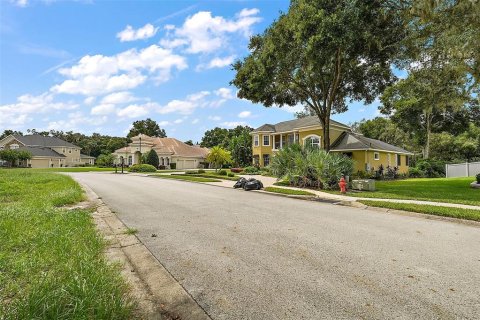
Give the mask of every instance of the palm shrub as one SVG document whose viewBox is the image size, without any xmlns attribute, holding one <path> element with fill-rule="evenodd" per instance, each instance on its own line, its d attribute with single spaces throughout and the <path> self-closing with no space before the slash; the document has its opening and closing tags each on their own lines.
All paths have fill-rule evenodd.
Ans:
<svg viewBox="0 0 480 320">
<path fill-rule="evenodd" d="M 337 188 L 338 182 L 343 175 L 351 175 L 353 170 L 354 163 L 353 160 L 339 153 L 329 153 L 322 149 L 308 147 L 302 148 L 299 144 L 294 144 L 282 149 L 273 157 L 270 165 L 270 169 L 273 175 L 280 179 L 285 179 L 289 181 L 291 185 L 302 187 L 311 187 L 329 189 Z"/>
</svg>

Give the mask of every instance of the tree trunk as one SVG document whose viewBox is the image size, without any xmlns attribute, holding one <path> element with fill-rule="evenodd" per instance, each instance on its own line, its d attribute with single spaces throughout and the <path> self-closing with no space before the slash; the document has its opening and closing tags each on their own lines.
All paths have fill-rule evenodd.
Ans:
<svg viewBox="0 0 480 320">
<path fill-rule="evenodd" d="M 323 146 L 324 148 L 327 152 L 330 151 L 330 137 L 329 133 L 330 133 L 329 129 L 330 125 L 330 118 L 331 117 L 327 116 L 324 122 L 323 129 Z"/>
<path fill-rule="evenodd" d="M 426 119 L 426 143 L 425 147 L 424 158 L 427 159 L 429 158 L 430 146 L 431 127 L 431 116 L 427 114 Z"/>
</svg>

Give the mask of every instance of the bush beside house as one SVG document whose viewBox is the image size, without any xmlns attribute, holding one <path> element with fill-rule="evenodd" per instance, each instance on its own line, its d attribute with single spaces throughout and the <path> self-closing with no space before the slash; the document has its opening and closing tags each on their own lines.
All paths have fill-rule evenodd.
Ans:
<svg viewBox="0 0 480 320">
<path fill-rule="evenodd" d="M 128 171 L 131 172 L 156 172 L 156 168 L 153 166 L 149 164 L 136 164 L 129 167 Z"/>
</svg>

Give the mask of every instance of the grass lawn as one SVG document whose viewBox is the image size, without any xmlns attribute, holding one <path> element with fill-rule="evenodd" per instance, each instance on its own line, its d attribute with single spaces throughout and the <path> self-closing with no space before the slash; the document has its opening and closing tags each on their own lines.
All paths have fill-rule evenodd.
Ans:
<svg viewBox="0 0 480 320">
<path fill-rule="evenodd" d="M 468 178 L 438 178 L 430 179 L 424 178 L 389 181 L 376 181 L 376 187 L 377 191 L 371 192 L 348 192 L 347 195 L 357 197 L 376 198 L 399 199 L 410 199 L 430 201 L 440 202 L 455 203 L 471 205 L 480 205 L 480 189 L 474 189 L 470 187 L 470 183 L 474 181 L 473 177 Z"/>
<path fill-rule="evenodd" d="M 205 172 L 207 173 L 199 174 L 188 174 L 188 176 L 202 177 L 207 178 L 211 178 L 227 180 L 232 181 L 236 181 L 240 178 L 238 176 L 230 177 L 226 175 L 221 175 L 217 173 L 213 172 Z"/>
<path fill-rule="evenodd" d="M 414 212 L 423 213 L 441 216 L 457 218 L 478 221 L 480 221 L 480 210 L 466 209 L 460 208 L 444 207 L 428 205 L 409 204 L 403 203 L 395 203 L 383 201 L 363 200 L 357 201 L 369 206 L 386 208 Z"/>
<path fill-rule="evenodd" d="M 265 190 L 264 191 L 276 193 L 291 195 L 297 195 L 310 196 L 314 196 L 316 195 L 312 193 L 307 191 L 300 190 L 296 190 L 281 188 L 271 187 L 267 187 L 263 189 Z"/>
<path fill-rule="evenodd" d="M 182 175 L 151 175 L 152 177 L 166 179 L 170 179 L 186 181 L 203 182 L 221 182 L 220 180 L 212 178 L 206 177 L 208 178 L 202 177 L 200 177 L 192 175 L 180 174 Z"/>
<path fill-rule="evenodd" d="M 100 171 L 115 171 L 115 169 L 114 168 L 110 168 L 90 167 L 62 167 L 60 168 L 37 168 L 27 169 L 37 172 L 81 172 Z"/>
<path fill-rule="evenodd" d="M 68 176 L 28 169 L 0 170 L 0 319 L 132 319 L 133 305 L 128 293 L 128 288 L 123 280 L 117 267 L 107 262 L 103 254 L 105 243 L 96 230 L 89 211 L 85 210 L 74 210 L 68 211 L 58 207 L 75 203 L 85 198 L 83 192 L 79 185 Z"/>
</svg>

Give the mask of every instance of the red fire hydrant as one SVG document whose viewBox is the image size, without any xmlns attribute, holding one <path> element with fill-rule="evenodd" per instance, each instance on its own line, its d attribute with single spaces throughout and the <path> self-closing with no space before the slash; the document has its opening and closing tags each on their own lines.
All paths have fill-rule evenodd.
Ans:
<svg viewBox="0 0 480 320">
<path fill-rule="evenodd" d="M 342 177 L 339 182 L 339 186 L 341 191 L 341 193 L 346 193 L 346 190 L 347 184 L 344 177 L 342 175 Z"/>
</svg>

